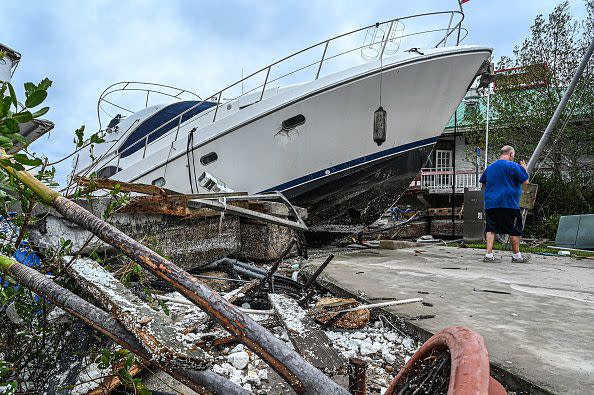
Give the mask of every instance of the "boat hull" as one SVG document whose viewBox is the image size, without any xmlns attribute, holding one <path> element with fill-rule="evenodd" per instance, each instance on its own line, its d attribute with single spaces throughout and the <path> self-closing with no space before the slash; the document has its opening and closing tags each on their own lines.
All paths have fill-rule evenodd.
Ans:
<svg viewBox="0 0 594 395">
<path fill-rule="evenodd" d="M 482 64 L 490 55 L 490 49 L 475 47 L 449 49 L 438 49 L 423 55 L 411 55 L 403 60 L 387 60 L 379 67 L 372 65 L 339 73 L 288 89 L 241 109 L 235 108 L 242 102 L 232 102 L 222 108 L 216 122 L 204 122 L 205 117 L 189 122 L 179 132 L 179 136 L 187 136 L 190 129 L 195 129 L 191 140 L 169 136 L 118 162 L 116 167 L 123 168 L 112 179 L 150 184 L 163 177 L 167 188 L 184 193 L 207 192 L 199 186 L 197 178 L 206 171 L 231 190 L 253 193 L 272 190 L 284 192 L 294 203 L 309 208 L 309 224 L 370 224 L 401 195 L 422 166 L 433 144 L 442 131 Z M 381 105 L 386 111 L 386 140 L 379 146 L 373 140 L 373 125 L 374 113 Z M 282 127 L 287 120 L 300 115 L 304 121 L 290 128 Z M 214 152 L 218 159 L 206 165 L 202 159 Z"/>
<path fill-rule="evenodd" d="M 309 225 L 317 230 L 332 230 L 335 225 L 350 225 L 354 226 L 370 224 L 379 218 L 387 208 L 391 207 L 411 183 L 426 160 L 433 147 L 435 139 L 428 139 L 377 160 L 354 167 L 330 177 L 322 178 L 300 186 L 287 189 L 283 192 L 293 203 L 301 207 L 305 207 L 311 215 Z"/>
</svg>

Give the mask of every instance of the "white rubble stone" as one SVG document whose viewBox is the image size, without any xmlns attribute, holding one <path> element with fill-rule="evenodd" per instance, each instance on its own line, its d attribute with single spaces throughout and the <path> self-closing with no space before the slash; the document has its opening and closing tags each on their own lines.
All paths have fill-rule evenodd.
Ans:
<svg viewBox="0 0 594 395">
<path fill-rule="evenodd" d="M 247 365 L 249 361 L 249 356 L 246 352 L 243 351 L 234 353 L 228 355 L 227 359 L 230 364 L 235 368 L 240 370 L 244 369 Z"/>
<path fill-rule="evenodd" d="M 229 352 L 231 353 L 235 353 L 239 352 L 244 351 L 245 347 L 243 344 L 238 344 Z"/>
<path fill-rule="evenodd" d="M 259 376 L 258 377 L 258 372 L 253 370 L 249 370 L 247 373 L 247 375 L 245 377 L 245 382 L 251 383 L 255 385 L 255 386 L 259 386 L 261 384 L 261 380 Z"/>
<path fill-rule="evenodd" d="M 405 338 L 402 342 L 402 345 L 407 349 L 412 350 L 416 347 L 414 347 L 414 343 L 412 339 L 410 338 Z"/>
<path fill-rule="evenodd" d="M 268 370 L 262 369 L 260 370 L 259 370 L 257 374 L 261 381 L 262 380 L 268 380 L 268 376 L 267 371 Z"/>
</svg>

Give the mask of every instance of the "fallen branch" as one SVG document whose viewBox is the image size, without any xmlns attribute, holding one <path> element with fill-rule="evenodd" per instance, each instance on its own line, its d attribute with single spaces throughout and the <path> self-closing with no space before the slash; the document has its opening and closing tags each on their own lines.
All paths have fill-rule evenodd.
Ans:
<svg viewBox="0 0 594 395">
<path fill-rule="evenodd" d="M 66 289 L 61 287 L 39 272 L 3 255 L 0 255 L 0 271 L 9 275 L 20 284 L 35 293 L 48 299 L 57 306 L 84 322 L 91 327 L 137 355 L 144 360 L 151 360 L 151 357 L 134 335 L 129 332 L 112 316 Z M 182 383 L 201 394 L 207 394 L 211 393 L 218 394 L 246 394 L 247 391 L 213 372 L 209 370 L 195 372 L 176 367 L 172 367 L 156 363 L 157 366 Z"/>
<path fill-rule="evenodd" d="M 26 171 L 17 171 L 7 163 L 0 162 L 1 166 L 35 193 L 43 203 L 50 206 L 62 215 L 116 248 L 158 277 L 166 281 L 210 316 L 230 333 L 235 335 L 291 385 L 294 390 L 299 393 L 324 394 L 348 394 L 346 390 L 333 381 L 322 372 L 306 361 L 296 352 L 288 348 L 285 343 L 227 301 L 214 291 L 179 267 L 63 196 L 46 186 Z M 0 158 L 7 158 L 3 151 Z"/>
</svg>

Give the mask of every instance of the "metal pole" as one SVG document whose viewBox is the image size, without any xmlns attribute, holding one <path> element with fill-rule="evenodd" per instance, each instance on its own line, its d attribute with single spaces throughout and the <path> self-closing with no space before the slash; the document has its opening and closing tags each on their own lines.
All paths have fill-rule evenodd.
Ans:
<svg viewBox="0 0 594 395">
<path fill-rule="evenodd" d="M 323 271 L 330 262 L 334 257 L 334 254 L 330 254 L 327 258 L 311 277 L 309 278 L 304 287 L 304 290 L 306 290 L 315 282 L 317 278 Z"/>
<path fill-rule="evenodd" d="M 454 12 L 453 11 L 450 15 L 450 17 L 447 30 L 446 29 L 446 34 L 443 40 L 444 42 L 443 47 L 445 47 L 447 46 L 447 42 L 448 36 L 449 38 L 451 24 L 454 16 Z"/>
<path fill-rule="evenodd" d="M 329 41 L 326 41 L 326 42 L 320 62 L 316 75 L 316 80 L 318 79 L 321 71 L 322 66 L 329 43 Z"/>
<path fill-rule="evenodd" d="M 389 26 L 389 28 L 385 37 L 385 39 L 381 48 L 381 51 L 379 57 L 380 61 L 383 57 L 383 53 L 384 55 L 385 48 L 389 39 L 394 22 L 395 21 L 392 21 Z"/>
<path fill-rule="evenodd" d="M 564 109 L 576 86 L 578 81 L 584 70 L 594 50 L 594 39 L 590 44 L 583 57 L 563 97 L 559 103 L 542 136 L 527 165 L 528 174 L 531 174 L 542 152 L 550 137 L 554 128 Z"/>
<path fill-rule="evenodd" d="M 462 22 L 464 18 L 464 12 L 462 4 L 463 3 L 459 0 L 458 0 L 459 8 L 460 6 L 460 11 L 462 14 L 462 19 L 458 25 L 457 40 L 456 45 L 459 45 L 460 41 L 461 30 L 462 26 Z"/>
<path fill-rule="evenodd" d="M 487 88 L 488 88 L 487 99 L 486 120 L 486 130 L 485 151 L 485 163 L 484 168 L 486 169 L 488 165 L 488 151 L 489 129 L 489 123 L 490 107 L 490 103 L 491 85 L 489 84 Z"/>
<path fill-rule="evenodd" d="M 452 180 L 451 185 L 452 183 L 451 206 L 451 219 L 452 227 L 451 236 L 455 238 L 455 201 L 456 179 L 456 161 L 457 127 L 457 107 L 454 116 L 454 142 L 452 156 Z"/>
</svg>

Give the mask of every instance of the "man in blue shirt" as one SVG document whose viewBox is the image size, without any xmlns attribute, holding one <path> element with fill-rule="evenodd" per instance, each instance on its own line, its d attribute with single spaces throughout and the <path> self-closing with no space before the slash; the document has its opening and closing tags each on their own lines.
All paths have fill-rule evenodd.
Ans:
<svg viewBox="0 0 594 395">
<path fill-rule="evenodd" d="M 489 165 L 485 170 L 480 179 L 484 189 L 484 200 L 486 216 L 486 236 L 487 244 L 485 262 L 494 262 L 493 246 L 496 234 L 509 234 L 513 252 L 512 262 L 525 263 L 529 261 L 530 257 L 521 255 L 519 247 L 523 230 L 522 217 L 519 207 L 519 203 L 522 191 L 522 184 L 527 183 L 529 176 L 526 168 L 526 164 L 523 160 L 518 164 L 514 162 L 515 154 L 514 148 L 510 146 L 505 146 L 501 148 L 499 160 Z"/>
</svg>

